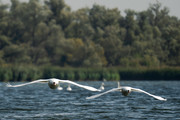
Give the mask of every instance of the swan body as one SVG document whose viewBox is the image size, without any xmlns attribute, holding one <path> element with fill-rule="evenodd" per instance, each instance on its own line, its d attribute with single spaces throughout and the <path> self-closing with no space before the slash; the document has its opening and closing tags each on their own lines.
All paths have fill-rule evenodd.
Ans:
<svg viewBox="0 0 180 120">
<path fill-rule="evenodd" d="M 129 87 L 127 86 L 122 86 L 121 88 L 120 84 L 118 84 L 118 88 L 114 88 L 105 92 L 95 95 L 85 98 L 87 99 L 91 99 L 96 98 L 108 93 L 116 91 L 120 91 L 122 94 L 122 95 L 126 96 L 130 94 L 132 91 L 136 92 L 140 92 L 148 95 L 158 100 L 164 101 L 168 100 L 163 98 L 162 97 L 151 94 L 143 90 L 136 88 Z"/>
<path fill-rule="evenodd" d="M 91 91 L 100 91 L 100 90 L 90 86 L 83 85 L 73 82 L 69 80 L 62 80 L 54 78 L 50 78 L 52 79 L 41 79 L 37 80 L 27 83 L 17 85 L 13 85 L 7 84 L 7 87 L 19 87 L 32 84 L 37 83 L 48 83 L 48 86 L 52 89 L 58 89 L 59 88 L 59 84 L 62 83 L 66 83 L 74 85 L 88 90 Z"/>
</svg>

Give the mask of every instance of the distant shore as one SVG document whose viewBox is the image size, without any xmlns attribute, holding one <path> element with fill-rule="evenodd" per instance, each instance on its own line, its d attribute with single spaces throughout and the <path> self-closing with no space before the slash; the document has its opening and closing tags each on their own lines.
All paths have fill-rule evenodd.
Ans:
<svg viewBox="0 0 180 120">
<path fill-rule="evenodd" d="M 121 67 L 103 68 L 65 68 L 53 66 L 42 66 L 44 67 L 28 66 L 1 66 L 0 69 L 0 82 L 13 81 L 11 82 L 22 81 L 31 81 L 44 78 L 45 79 L 49 78 L 53 78 L 66 79 L 76 81 L 84 81 L 89 80 L 87 81 L 98 80 L 105 80 L 109 81 L 114 80 L 180 80 L 180 68 L 165 67 L 163 68 L 121 68 Z"/>
</svg>

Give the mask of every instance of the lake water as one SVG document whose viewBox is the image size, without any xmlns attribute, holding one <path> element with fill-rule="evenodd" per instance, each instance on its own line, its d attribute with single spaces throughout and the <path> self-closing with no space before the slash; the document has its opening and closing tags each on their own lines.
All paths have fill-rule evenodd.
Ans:
<svg viewBox="0 0 180 120">
<path fill-rule="evenodd" d="M 88 96 L 96 94 L 100 92 L 92 92 L 72 85 L 73 92 L 66 91 L 67 84 L 60 85 L 65 88 L 62 91 L 50 89 L 46 83 L 34 84 L 22 87 L 16 88 L 9 88 L 5 87 L 5 83 L 0 83 L 0 119 L 3 120 L 41 120 L 105 120 L 162 120 L 180 120 L 180 81 L 121 81 L 121 85 L 134 87 L 142 89 L 153 94 L 161 96 L 167 99 L 167 101 L 160 101 L 142 93 L 133 92 L 127 97 L 122 96 L 120 92 L 114 92 L 107 94 L 95 99 L 88 100 L 84 99 Z M 84 85 L 89 85 L 94 87 L 99 88 L 102 82 L 94 81 L 96 82 L 77 82 Z M 117 83 L 112 81 L 113 82 L 105 82 L 105 91 L 113 88 L 117 87 Z M 10 83 L 13 84 L 20 84 L 18 83 Z"/>
</svg>

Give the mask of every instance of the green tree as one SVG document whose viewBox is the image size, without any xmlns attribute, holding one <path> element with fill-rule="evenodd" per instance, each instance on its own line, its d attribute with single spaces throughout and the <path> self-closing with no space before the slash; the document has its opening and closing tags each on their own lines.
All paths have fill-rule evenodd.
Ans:
<svg viewBox="0 0 180 120">
<path fill-rule="evenodd" d="M 61 25 L 61 26 L 63 30 L 70 24 L 72 16 L 71 14 L 71 10 L 70 7 L 65 4 L 64 0 L 45 0 L 45 3 L 49 8 L 52 12 L 53 14 L 51 15 L 51 19 L 57 20 L 56 21 L 56 23 L 60 25 Z"/>
<path fill-rule="evenodd" d="M 79 9 L 78 11 L 74 12 L 71 24 L 67 27 L 65 31 L 67 33 L 65 33 L 67 37 L 72 38 L 80 38 L 84 40 L 92 40 L 94 36 L 95 32 L 92 26 L 91 25 L 89 18 L 89 9 L 87 8 L 83 8 L 85 9 Z"/>
<path fill-rule="evenodd" d="M 126 15 L 125 20 L 123 23 L 124 23 L 123 27 L 125 27 L 127 32 L 126 33 L 125 39 L 124 41 L 124 45 L 132 45 L 134 41 L 138 40 L 138 36 L 140 31 L 139 32 L 139 27 L 135 18 L 136 12 L 132 10 L 125 10 Z"/>
<path fill-rule="evenodd" d="M 55 20 L 51 20 L 48 25 L 49 31 L 48 36 L 46 41 L 44 41 L 43 45 L 45 49 L 47 52 L 48 56 L 50 59 L 51 64 L 54 65 L 59 65 L 63 66 L 66 61 L 66 57 L 65 59 L 64 54 L 65 54 L 63 49 L 62 46 L 63 45 L 65 40 L 64 36 L 64 32 L 62 31 L 61 26 L 57 25 Z"/>
<path fill-rule="evenodd" d="M 13 64 L 20 63 L 30 63 L 30 59 L 28 55 L 27 57 L 26 51 L 27 52 L 25 48 L 26 48 L 23 44 L 22 45 L 18 46 L 20 45 L 10 45 L 4 48 L 3 47 L 4 56 L 3 54 L 3 59 L 8 63 L 15 63 Z"/>
</svg>

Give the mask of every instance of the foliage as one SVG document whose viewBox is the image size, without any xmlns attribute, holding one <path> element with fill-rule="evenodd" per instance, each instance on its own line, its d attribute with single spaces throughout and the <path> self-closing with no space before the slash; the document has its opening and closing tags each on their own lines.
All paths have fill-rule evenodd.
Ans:
<svg viewBox="0 0 180 120">
<path fill-rule="evenodd" d="M 31 66 L 25 66 L 27 67 L 21 66 L 16 65 L 14 66 L 1 66 L 0 71 L 0 81 L 30 81 L 36 79 L 40 79 L 38 78 L 42 77 L 42 73 L 39 68 L 38 68 Z"/>
<path fill-rule="evenodd" d="M 0 81 L 29 81 L 39 79 L 57 78 L 62 79 L 67 79 L 75 81 L 80 80 L 86 81 L 91 80 L 101 80 L 101 81 L 105 80 L 109 81 L 110 80 L 138 80 L 179 80 L 180 76 L 180 68 L 171 68 L 167 67 L 163 68 L 156 69 L 158 68 L 125 68 L 127 69 L 121 68 L 112 67 L 110 68 L 72 68 L 68 67 L 68 68 L 53 66 L 46 66 L 40 67 L 32 66 L 28 66 L 24 67 L 15 65 L 17 66 L 2 66 L 0 69 Z"/>
</svg>

